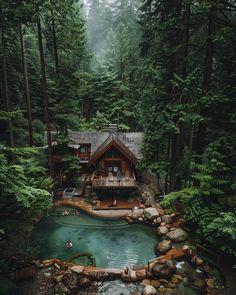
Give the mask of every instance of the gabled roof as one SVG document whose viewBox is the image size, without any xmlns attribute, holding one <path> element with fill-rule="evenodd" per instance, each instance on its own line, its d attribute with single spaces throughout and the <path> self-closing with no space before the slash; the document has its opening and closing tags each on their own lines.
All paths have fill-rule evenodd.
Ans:
<svg viewBox="0 0 236 295">
<path fill-rule="evenodd" d="M 141 132 L 118 132 L 114 134 L 113 134 L 109 132 L 89 131 L 73 131 L 69 130 L 68 133 L 68 138 L 71 143 L 76 144 L 82 145 L 83 144 L 91 144 L 91 156 L 97 151 L 100 146 L 102 146 L 105 141 L 107 142 L 112 135 L 132 153 L 137 159 L 141 159 L 141 150 L 143 137 L 143 133 Z"/>
<path fill-rule="evenodd" d="M 124 143 L 120 141 L 118 137 L 114 135 L 110 135 L 97 149 L 91 156 L 88 162 L 88 166 L 90 166 L 95 163 L 96 160 L 100 157 L 107 151 L 112 147 L 114 147 L 118 149 L 123 155 L 135 165 L 138 161 L 137 157 L 128 149 Z"/>
</svg>

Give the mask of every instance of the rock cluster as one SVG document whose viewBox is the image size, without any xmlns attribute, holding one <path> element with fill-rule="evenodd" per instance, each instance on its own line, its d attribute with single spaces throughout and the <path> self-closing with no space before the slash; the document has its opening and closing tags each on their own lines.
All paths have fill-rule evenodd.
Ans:
<svg viewBox="0 0 236 295">
<path fill-rule="evenodd" d="M 105 269 L 104 270 L 74 265 L 55 259 L 51 260 L 35 261 L 35 265 L 37 265 L 38 271 L 42 273 L 46 283 L 42 285 L 51 285 L 51 291 L 47 293 L 44 289 L 37 293 L 39 295 L 46 295 L 53 294 L 57 295 L 76 294 L 74 295 L 82 294 L 96 294 L 99 281 L 107 281 L 119 278 L 126 282 L 134 282 L 141 281 L 144 286 L 143 294 L 175 294 L 176 286 L 182 278 L 181 276 L 175 274 L 176 266 L 173 261 L 163 259 L 153 263 L 149 268 L 140 268 L 136 270 L 132 269 L 125 269 L 121 272 L 113 270 Z"/>
<path fill-rule="evenodd" d="M 177 287 L 177 286 L 183 279 L 182 275 L 174 274 L 170 276 L 169 279 L 146 279 L 142 281 L 142 284 L 145 286 L 143 290 L 143 295 L 147 294 L 163 294 L 167 295 L 178 294 Z"/>
<path fill-rule="evenodd" d="M 193 251 L 189 245 L 184 245 L 182 248 L 185 253 L 185 256 L 188 262 L 195 267 L 196 267 L 204 273 L 205 273 L 206 276 L 205 283 L 201 282 L 200 280 L 196 280 L 194 283 L 195 286 L 199 287 L 199 283 L 201 285 L 206 285 L 206 294 L 210 295 L 214 295 L 218 294 L 216 283 L 214 279 L 209 276 L 212 270 L 210 266 L 206 263 L 205 264 L 204 260 L 197 256 L 197 254 Z"/>
<path fill-rule="evenodd" d="M 175 262 L 171 260 L 168 260 L 163 263 L 160 263 L 160 261 L 156 262 L 152 267 L 151 270 L 151 274 L 152 272 L 153 277 L 161 279 L 169 279 L 176 270 L 176 266 Z"/>
<path fill-rule="evenodd" d="M 80 294 L 85 290 L 86 290 L 85 294 L 90 294 L 90 291 L 96 289 L 97 282 L 88 276 L 84 274 L 84 266 L 78 266 L 58 260 L 54 259 L 55 260 L 45 260 L 41 262 L 37 261 L 34 262 L 38 270 L 38 274 L 40 274 L 40 286 L 41 286 L 37 292 L 38 295 L 49 295 L 53 294 L 57 295 L 76 294 L 74 295 Z M 49 288 L 51 289 L 47 288 L 47 284 Z M 45 287 L 41 287 L 45 285 Z"/>
<path fill-rule="evenodd" d="M 134 208 L 131 213 L 126 216 L 126 220 L 130 223 L 146 223 L 154 225 L 166 227 L 167 228 L 165 234 L 168 232 L 168 229 L 175 219 L 176 215 L 176 213 L 171 214 L 169 215 L 164 213 L 163 209 L 161 208 L 159 204 L 156 204 L 143 209 L 139 208 Z"/>
<path fill-rule="evenodd" d="M 160 240 L 156 247 L 156 251 L 159 255 L 163 254 L 167 252 L 172 248 L 174 247 L 172 243 L 177 243 L 182 242 L 188 239 L 188 234 L 185 230 L 180 227 L 176 227 L 175 224 L 180 225 L 176 221 L 176 217 L 177 217 L 175 213 L 174 213 L 170 215 L 165 214 L 160 217 L 161 221 L 156 231 L 158 236 Z"/>
</svg>

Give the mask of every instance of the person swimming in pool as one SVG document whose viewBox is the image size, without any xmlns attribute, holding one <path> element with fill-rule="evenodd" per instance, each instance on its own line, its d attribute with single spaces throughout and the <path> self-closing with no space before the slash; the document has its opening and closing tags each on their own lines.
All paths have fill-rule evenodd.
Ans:
<svg viewBox="0 0 236 295">
<path fill-rule="evenodd" d="M 66 248 L 71 248 L 73 245 L 71 241 L 69 240 L 68 240 L 65 245 Z"/>
</svg>

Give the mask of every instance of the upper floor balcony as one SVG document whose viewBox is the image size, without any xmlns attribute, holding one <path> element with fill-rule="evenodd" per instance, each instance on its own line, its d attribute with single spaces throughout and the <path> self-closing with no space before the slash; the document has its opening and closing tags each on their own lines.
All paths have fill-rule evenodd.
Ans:
<svg viewBox="0 0 236 295">
<path fill-rule="evenodd" d="M 136 185 L 136 181 L 134 173 L 130 174 L 131 173 L 126 173 L 126 175 L 124 176 L 119 177 L 115 176 L 110 172 L 109 171 L 108 176 L 95 176 L 95 173 L 93 173 L 92 178 L 92 187 L 95 188 L 114 188 L 118 189 L 125 188 L 134 188 L 138 185 Z"/>
</svg>

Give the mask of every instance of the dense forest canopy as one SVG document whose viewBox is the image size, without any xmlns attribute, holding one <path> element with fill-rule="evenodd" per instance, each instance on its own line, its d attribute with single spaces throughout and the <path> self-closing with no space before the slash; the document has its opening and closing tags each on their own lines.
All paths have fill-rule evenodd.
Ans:
<svg viewBox="0 0 236 295">
<path fill-rule="evenodd" d="M 68 129 L 77 130 L 103 130 L 110 123 L 117 123 L 120 131 L 144 131 L 143 154 L 139 169 L 149 169 L 156 174 L 166 194 L 171 193 L 163 200 L 163 205 L 173 206 L 177 200 L 181 202 L 187 219 L 194 227 L 199 239 L 228 254 L 236 256 L 236 94 L 236 0 L 168 0 L 164 1 L 150 0 L 143 1 L 133 0 L 89 0 L 84 4 L 76 0 L 28 0 L 0 0 L 0 74 L 1 78 L 0 89 L 1 166 L 0 170 L 1 210 L 7 206 L 10 220 L 20 219 L 29 221 L 32 216 L 49 208 L 51 200 L 46 190 L 50 190 L 51 182 L 44 169 L 49 167 L 49 174 L 53 176 L 51 161 L 51 131 L 57 131 L 57 141 L 65 141 Z M 47 140 L 49 155 L 48 161 L 43 157 L 44 135 L 47 130 Z M 1 220 L 2 232 L 7 232 L 11 223 Z"/>
</svg>

